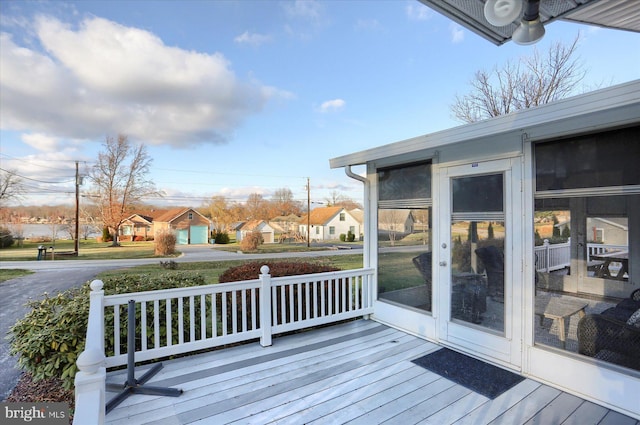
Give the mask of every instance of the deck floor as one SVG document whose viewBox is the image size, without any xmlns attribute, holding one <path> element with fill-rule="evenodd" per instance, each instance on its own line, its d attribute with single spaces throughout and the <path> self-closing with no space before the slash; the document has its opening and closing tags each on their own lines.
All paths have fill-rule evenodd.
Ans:
<svg viewBox="0 0 640 425">
<path fill-rule="evenodd" d="M 106 422 L 110 424 L 256 424 L 418 424 L 591 424 L 640 425 L 636 420 L 540 383 L 527 379 L 493 400 L 478 394 L 413 364 L 411 360 L 441 348 L 434 344 L 372 321 L 359 320 L 316 330 L 275 338 L 271 347 L 264 348 L 254 343 L 164 362 L 164 367 L 148 384 L 156 386 L 181 388 L 185 392 L 178 398 L 141 395 L 132 395 L 106 416 Z M 126 370 L 108 374 L 107 382 L 120 383 L 126 381 Z M 135 373 L 139 377 L 147 367 L 141 366 Z"/>
</svg>

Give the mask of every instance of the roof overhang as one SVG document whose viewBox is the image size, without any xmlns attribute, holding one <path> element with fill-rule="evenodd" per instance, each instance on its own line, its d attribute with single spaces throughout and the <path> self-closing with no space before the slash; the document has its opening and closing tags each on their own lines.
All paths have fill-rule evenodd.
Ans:
<svg viewBox="0 0 640 425">
<path fill-rule="evenodd" d="M 640 7 L 638 7 L 638 0 L 540 0 L 540 21 L 545 25 L 559 19 L 563 20 L 609 28 L 636 32 L 640 32 Z M 489 23 L 484 14 L 484 7 L 486 0 L 417 0 L 427 6 L 439 12 L 463 26 L 497 45 L 503 44 L 511 39 L 514 31 L 518 28 L 520 19 L 504 26 L 495 26 Z"/>
<path fill-rule="evenodd" d="M 630 82 L 556 101 L 547 104 L 478 122 L 457 127 L 330 159 L 330 168 L 337 168 L 363 164 L 385 158 L 393 157 L 470 141 L 489 138 L 509 133 L 520 135 L 526 133 L 531 140 L 540 140 L 599 130 L 600 129 L 627 125 L 640 122 L 640 79 Z"/>
</svg>

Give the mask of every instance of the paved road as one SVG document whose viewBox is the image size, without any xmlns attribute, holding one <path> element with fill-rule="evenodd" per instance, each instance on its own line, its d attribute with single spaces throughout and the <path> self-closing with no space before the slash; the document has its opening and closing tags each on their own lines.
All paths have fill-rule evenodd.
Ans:
<svg viewBox="0 0 640 425">
<path fill-rule="evenodd" d="M 0 400 L 5 400 L 16 384 L 22 371 L 16 368 L 17 359 L 9 355 L 9 343 L 4 337 L 12 325 L 27 313 L 26 302 L 31 299 L 40 299 L 45 292 L 51 295 L 78 286 L 93 279 L 96 275 L 105 270 L 122 268 L 145 264 L 159 263 L 159 259 L 134 259 L 130 260 L 76 260 L 54 261 L 0 261 L 0 275 L 3 269 L 26 269 L 34 271 L 34 274 L 10 280 L 0 284 Z M 209 245 L 198 245 L 194 246 L 181 246 L 182 256 L 174 260 L 178 262 L 217 261 L 244 259 L 262 259 L 292 257 L 311 257 L 357 253 L 361 250 L 339 250 L 317 251 L 294 253 L 260 254 L 246 254 L 222 251 L 213 248 Z"/>
</svg>

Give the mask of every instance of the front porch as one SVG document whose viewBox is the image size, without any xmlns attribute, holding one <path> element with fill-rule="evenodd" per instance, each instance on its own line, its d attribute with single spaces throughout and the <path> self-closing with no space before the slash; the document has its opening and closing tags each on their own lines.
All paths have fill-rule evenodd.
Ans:
<svg viewBox="0 0 640 425">
<path fill-rule="evenodd" d="M 370 320 L 356 320 L 345 323 L 275 338 L 272 346 L 266 347 L 253 343 L 164 362 L 164 368 L 150 381 L 150 385 L 180 388 L 185 392 L 178 398 L 141 395 L 132 395 L 106 416 L 106 424 L 144 424 L 148 423 L 181 424 L 199 423 L 206 424 L 246 423 L 255 424 L 363 423 L 506 424 L 544 423 L 549 424 L 640 424 L 636 420 L 575 396 L 527 379 L 493 400 L 478 394 L 413 364 L 412 360 L 439 349 L 437 345 Z M 107 382 L 122 383 L 126 378 L 126 371 L 108 373 Z M 136 376 L 141 375 L 147 367 L 143 365 L 136 370 Z"/>
</svg>

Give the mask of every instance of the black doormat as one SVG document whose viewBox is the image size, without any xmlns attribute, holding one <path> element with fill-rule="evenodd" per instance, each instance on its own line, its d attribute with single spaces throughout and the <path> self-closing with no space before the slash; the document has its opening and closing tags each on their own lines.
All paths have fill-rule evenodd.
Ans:
<svg viewBox="0 0 640 425">
<path fill-rule="evenodd" d="M 442 376 L 471 390 L 493 399 L 522 381 L 524 377 L 446 348 L 443 348 L 435 352 L 414 360 L 413 363 Z"/>
</svg>

